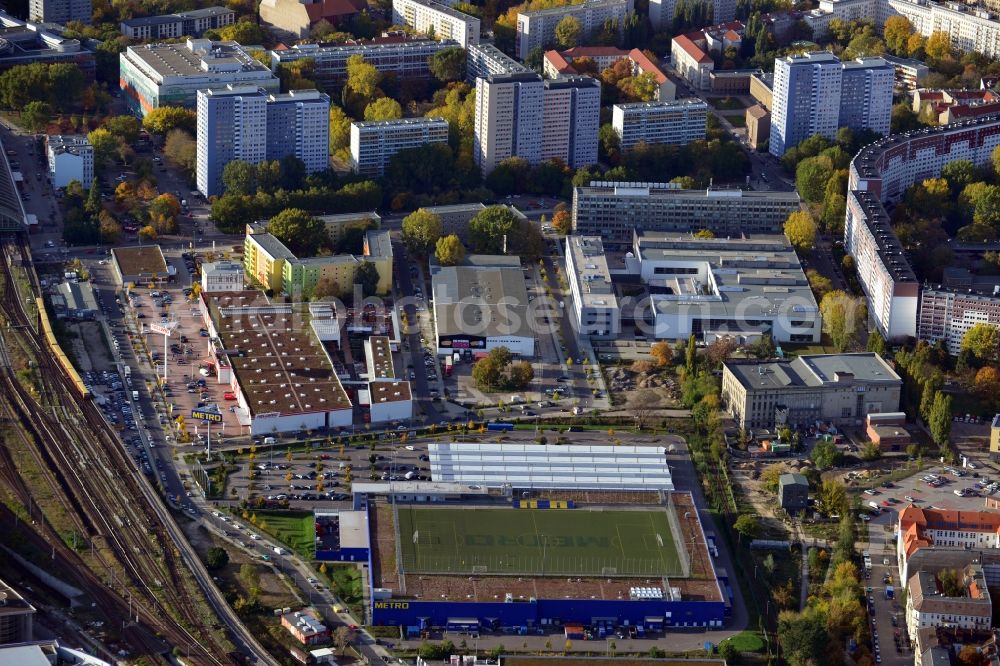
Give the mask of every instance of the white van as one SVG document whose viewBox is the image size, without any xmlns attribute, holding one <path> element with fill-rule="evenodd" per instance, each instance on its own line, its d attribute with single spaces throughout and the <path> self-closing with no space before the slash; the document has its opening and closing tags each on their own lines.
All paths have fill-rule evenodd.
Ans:
<svg viewBox="0 0 1000 666">
<path fill-rule="evenodd" d="M 265 445 L 273 445 L 276 443 L 276 439 L 271 436 L 269 436 L 264 438 L 263 443 Z"/>
</svg>

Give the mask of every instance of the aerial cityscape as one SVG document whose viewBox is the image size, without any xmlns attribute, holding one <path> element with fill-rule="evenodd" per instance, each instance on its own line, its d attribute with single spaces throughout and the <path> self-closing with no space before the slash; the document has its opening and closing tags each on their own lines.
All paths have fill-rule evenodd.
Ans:
<svg viewBox="0 0 1000 666">
<path fill-rule="evenodd" d="M 0 666 L 114 665 L 715 666 L 1000 666 L 1000 0 L 229 0 L 218 6 L 192 0 L 14 0 L 0 8 Z"/>
</svg>

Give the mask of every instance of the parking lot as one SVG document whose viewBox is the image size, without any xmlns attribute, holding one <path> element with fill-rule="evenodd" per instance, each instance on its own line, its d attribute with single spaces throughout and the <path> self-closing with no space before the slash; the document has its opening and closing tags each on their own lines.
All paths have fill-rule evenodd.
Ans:
<svg viewBox="0 0 1000 666">
<path fill-rule="evenodd" d="M 977 469 L 960 469 L 956 467 L 938 465 L 926 468 L 913 476 L 895 483 L 888 487 L 883 483 L 867 489 L 863 497 L 865 506 L 870 508 L 873 501 L 882 510 L 897 510 L 909 502 L 919 507 L 969 511 L 983 509 L 984 497 L 997 495 L 1000 484 L 991 485 L 1000 478 L 995 469 L 976 463 Z"/>
</svg>

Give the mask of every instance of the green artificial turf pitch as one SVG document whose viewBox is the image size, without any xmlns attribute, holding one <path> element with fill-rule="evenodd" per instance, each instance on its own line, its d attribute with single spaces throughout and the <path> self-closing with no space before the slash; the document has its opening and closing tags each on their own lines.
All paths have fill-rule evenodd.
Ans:
<svg viewBox="0 0 1000 666">
<path fill-rule="evenodd" d="M 580 509 L 538 509 L 430 508 L 403 506 L 397 510 L 402 567 L 405 572 L 499 575 L 656 576 L 680 576 L 683 572 L 665 511 L 661 509 L 646 511 L 600 511 Z"/>
</svg>

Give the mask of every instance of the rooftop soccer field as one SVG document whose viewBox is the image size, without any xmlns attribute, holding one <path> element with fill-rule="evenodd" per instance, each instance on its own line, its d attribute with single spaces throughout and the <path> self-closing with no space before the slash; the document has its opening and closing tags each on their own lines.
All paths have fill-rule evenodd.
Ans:
<svg viewBox="0 0 1000 666">
<path fill-rule="evenodd" d="M 425 508 L 411 506 L 398 507 L 398 524 L 403 571 L 413 573 L 515 575 L 640 576 L 684 576 L 666 512 L 662 510 L 640 511 L 619 511 L 462 508 Z"/>
</svg>

